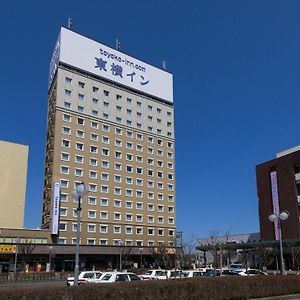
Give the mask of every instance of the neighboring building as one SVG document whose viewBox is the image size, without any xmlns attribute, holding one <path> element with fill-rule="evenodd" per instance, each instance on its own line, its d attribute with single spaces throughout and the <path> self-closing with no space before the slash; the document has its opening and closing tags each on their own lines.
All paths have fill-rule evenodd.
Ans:
<svg viewBox="0 0 300 300">
<path fill-rule="evenodd" d="M 263 240 L 275 240 L 275 223 L 270 222 L 268 218 L 269 215 L 276 211 L 288 211 L 290 217 L 286 220 L 281 222 L 282 226 L 282 236 L 283 240 L 291 240 L 300 238 L 300 225 L 299 220 L 300 190 L 300 146 L 295 147 L 277 154 L 276 159 L 274 159 L 256 166 L 257 187 L 259 202 L 259 215 L 261 238 Z"/>
<path fill-rule="evenodd" d="M 24 216 L 25 198 L 26 186 L 27 170 L 28 152 L 29 148 L 28 146 L 2 141 L 0 141 L 0 164 L 1 168 L 0 177 L 0 227 L 18 228 L 22 228 L 24 224 Z"/>
<path fill-rule="evenodd" d="M 48 102 L 48 119 L 42 223 L 42 229 L 50 229 L 54 243 L 70 245 L 76 243 L 76 204 L 71 195 L 77 184 L 83 182 L 89 186 L 89 192 L 82 202 L 81 235 L 81 245 L 115 246 L 120 245 L 142 247 L 162 244 L 174 247 L 176 236 L 175 199 L 174 130 L 173 89 L 172 74 L 152 66 L 62 27 L 50 64 Z M 59 218 L 57 218 L 58 206 L 59 201 Z"/>
</svg>

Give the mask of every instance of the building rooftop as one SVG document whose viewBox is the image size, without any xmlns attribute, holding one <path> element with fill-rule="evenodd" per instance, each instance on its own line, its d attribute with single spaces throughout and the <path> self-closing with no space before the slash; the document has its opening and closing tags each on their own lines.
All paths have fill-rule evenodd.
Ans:
<svg viewBox="0 0 300 300">
<path fill-rule="evenodd" d="M 283 151 L 276 154 L 276 158 L 279 158 L 289 154 L 300 150 L 300 145 L 293 147 Z"/>
</svg>

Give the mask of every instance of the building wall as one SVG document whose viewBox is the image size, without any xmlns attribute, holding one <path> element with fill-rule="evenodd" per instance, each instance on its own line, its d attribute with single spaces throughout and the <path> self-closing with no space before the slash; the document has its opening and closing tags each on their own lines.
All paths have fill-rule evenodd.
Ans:
<svg viewBox="0 0 300 300">
<path fill-rule="evenodd" d="M 64 67 L 59 67 L 55 80 L 49 93 L 48 122 L 43 213 L 42 228 L 49 228 L 51 219 L 51 185 L 53 181 L 61 182 L 60 222 L 59 243 L 71 244 L 75 242 L 76 230 L 76 205 L 71 195 L 77 183 L 83 181 L 91 187 L 89 193 L 82 202 L 81 244 L 118 245 L 120 241 L 129 246 L 150 246 L 159 244 L 174 245 L 176 224 L 175 214 L 174 113 L 172 105 L 138 94 L 117 86 Z M 107 218 L 102 217 L 107 212 Z M 121 219 L 116 219 L 119 213 Z M 107 232 L 102 231 L 107 227 Z"/>
<path fill-rule="evenodd" d="M 0 177 L 0 227 L 23 228 L 24 220 L 25 195 L 26 189 L 27 167 L 28 153 L 29 147 L 25 145 L 21 145 L 4 141 L 0 141 L 0 164 L 1 168 Z"/>
<path fill-rule="evenodd" d="M 257 187 L 259 206 L 259 215 L 261 238 L 263 240 L 271 240 L 275 239 L 274 232 L 274 224 L 269 221 L 268 217 L 273 211 L 272 195 L 270 174 L 273 170 L 277 172 L 277 179 L 279 203 L 280 211 L 288 211 L 290 215 L 286 221 L 282 221 L 282 233 L 283 239 L 296 239 L 300 238 L 299 212 L 298 195 L 300 195 L 300 181 L 297 180 L 297 176 L 300 172 L 300 151 L 295 151 L 282 156 L 276 159 L 261 164 L 256 167 Z"/>
</svg>

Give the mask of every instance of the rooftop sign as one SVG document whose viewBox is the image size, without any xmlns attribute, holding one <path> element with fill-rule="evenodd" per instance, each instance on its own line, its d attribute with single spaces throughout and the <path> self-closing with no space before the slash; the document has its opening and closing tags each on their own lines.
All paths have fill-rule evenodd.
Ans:
<svg viewBox="0 0 300 300">
<path fill-rule="evenodd" d="M 76 68 L 93 74 L 136 90 L 173 103 L 173 78 L 172 74 L 138 60 L 121 52 L 78 34 L 65 28 L 61 29 L 53 54 L 50 64 L 49 75 L 49 86 L 50 86 L 59 62 L 69 65 Z"/>
</svg>

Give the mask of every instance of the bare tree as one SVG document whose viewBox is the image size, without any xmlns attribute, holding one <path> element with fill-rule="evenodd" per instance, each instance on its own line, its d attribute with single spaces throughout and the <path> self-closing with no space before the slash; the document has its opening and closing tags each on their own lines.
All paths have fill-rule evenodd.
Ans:
<svg viewBox="0 0 300 300">
<path fill-rule="evenodd" d="M 161 244 L 152 248 L 152 255 L 154 262 L 155 267 L 160 268 L 166 269 L 170 269 L 175 266 L 174 265 L 175 252 L 176 252 L 175 248 L 170 248 L 163 244 Z"/>
<path fill-rule="evenodd" d="M 26 238 L 27 239 L 22 239 L 22 240 L 18 245 L 18 251 L 22 258 L 23 264 L 23 269 L 25 272 L 25 267 L 28 263 L 29 265 L 29 259 L 31 254 L 37 245 L 33 244 L 31 240 Z"/>
</svg>

